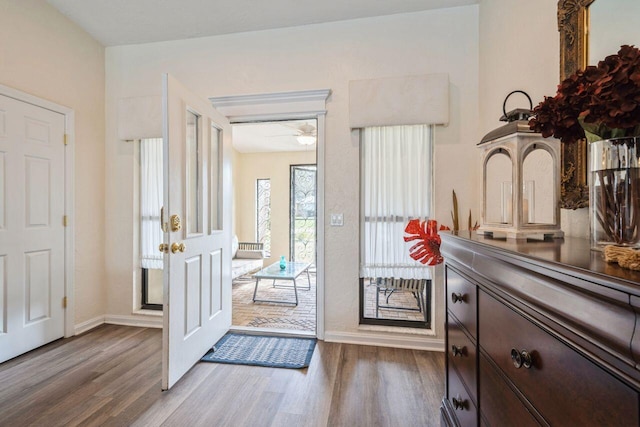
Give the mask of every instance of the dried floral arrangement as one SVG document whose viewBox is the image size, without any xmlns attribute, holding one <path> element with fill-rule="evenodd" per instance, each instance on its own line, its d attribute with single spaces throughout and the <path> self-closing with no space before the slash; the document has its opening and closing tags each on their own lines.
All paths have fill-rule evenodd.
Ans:
<svg viewBox="0 0 640 427">
<path fill-rule="evenodd" d="M 640 136 L 640 49 L 624 44 L 616 54 L 608 56 L 595 66 L 589 66 L 575 73 L 560 83 L 555 97 L 546 97 L 533 111 L 534 115 L 529 124 L 530 128 L 546 137 L 553 136 L 560 139 L 562 143 L 573 143 L 584 138 L 590 142 L 618 138 L 610 142 L 615 145 L 623 144 L 633 146 L 640 140 L 632 137 Z M 596 190 L 594 198 L 596 218 L 609 241 L 618 244 L 636 241 L 640 230 L 640 171 L 636 169 L 629 169 L 627 177 L 623 180 L 616 179 L 615 170 L 597 170 L 593 179 Z"/>
<path fill-rule="evenodd" d="M 608 56 L 595 66 L 588 66 L 584 70 L 580 70 L 561 82 L 554 97 L 547 97 L 533 109 L 534 116 L 529 123 L 530 128 L 544 137 L 554 136 L 564 143 L 571 143 L 587 137 L 588 142 L 619 137 L 640 135 L 640 49 L 624 44 L 616 54 Z"/>
</svg>

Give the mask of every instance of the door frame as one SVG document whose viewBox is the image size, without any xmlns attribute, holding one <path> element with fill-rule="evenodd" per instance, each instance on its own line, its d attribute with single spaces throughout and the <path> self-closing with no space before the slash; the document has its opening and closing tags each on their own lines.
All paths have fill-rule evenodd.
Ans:
<svg viewBox="0 0 640 427">
<path fill-rule="evenodd" d="M 264 121 L 307 119 L 317 119 L 316 155 L 317 171 L 317 234 L 316 299 L 316 338 L 323 340 L 325 331 L 324 263 L 325 229 L 324 198 L 325 148 L 325 136 L 326 102 L 331 93 L 330 89 L 286 92 L 250 95 L 215 97 L 208 98 L 214 107 L 228 118 L 231 124 Z"/>
<path fill-rule="evenodd" d="M 66 137 L 64 155 L 64 200 L 65 214 L 67 218 L 64 235 L 64 286 L 66 301 L 64 320 L 64 338 L 75 335 L 75 297 L 74 286 L 75 264 L 74 252 L 75 246 L 74 220 L 75 216 L 74 205 L 74 170 L 75 118 L 74 110 L 72 109 L 4 85 L 0 85 L 0 94 L 28 104 L 62 114 L 65 120 L 64 131 Z"/>
</svg>

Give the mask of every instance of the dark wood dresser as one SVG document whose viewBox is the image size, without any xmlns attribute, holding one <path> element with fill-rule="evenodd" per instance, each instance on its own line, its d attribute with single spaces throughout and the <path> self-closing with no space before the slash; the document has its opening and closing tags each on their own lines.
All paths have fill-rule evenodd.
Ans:
<svg viewBox="0 0 640 427">
<path fill-rule="evenodd" d="M 494 239 L 460 231 L 457 235 L 443 233 L 441 249 L 445 257 L 446 307 L 446 391 L 441 408 L 442 426 L 527 426 L 531 425 L 576 426 L 639 426 L 640 419 L 640 274 L 604 262 L 601 253 L 589 250 L 589 240 L 572 238 L 544 241 L 519 241 Z"/>
</svg>

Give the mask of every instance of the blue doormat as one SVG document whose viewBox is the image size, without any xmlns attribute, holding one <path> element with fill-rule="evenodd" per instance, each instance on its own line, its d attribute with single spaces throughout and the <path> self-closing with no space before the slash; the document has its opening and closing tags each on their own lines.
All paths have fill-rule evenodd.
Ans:
<svg viewBox="0 0 640 427">
<path fill-rule="evenodd" d="M 201 360 L 211 362 L 285 368 L 303 368 L 309 365 L 316 343 L 316 338 L 303 338 L 268 336 L 228 333 L 219 340 L 214 346 Z"/>
</svg>

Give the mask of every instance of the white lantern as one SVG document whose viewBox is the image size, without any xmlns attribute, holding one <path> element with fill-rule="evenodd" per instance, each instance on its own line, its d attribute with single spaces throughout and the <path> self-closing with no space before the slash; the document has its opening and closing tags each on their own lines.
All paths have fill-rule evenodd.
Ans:
<svg viewBox="0 0 640 427">
<path fill-rule="evenodd" d="M 531 105 L 531 100 L 527 94 L 521 91 L 514 91 L 508 95 L 503 106 L 504 115 L 500 120 L 508 123 L 488 133 L 478 145 L 482 149 L 483 184 L 483 200 L 481 224 L 477 233 L 499 237 L 506 237 L 512 239 L 525 239 L 529 237 L 546 238 L 561 238 L 565 235 L 560 228 L 560 188 L 561 152 L 560 141 L 554 138 L 545 138 L 529 129 L 528 120 L 531 114 L 531 109 L 516 109 L 509 112 L 505 112 L 506 102 L 510 95 L 517 92 L 525 94 Z"/>
</svg>

